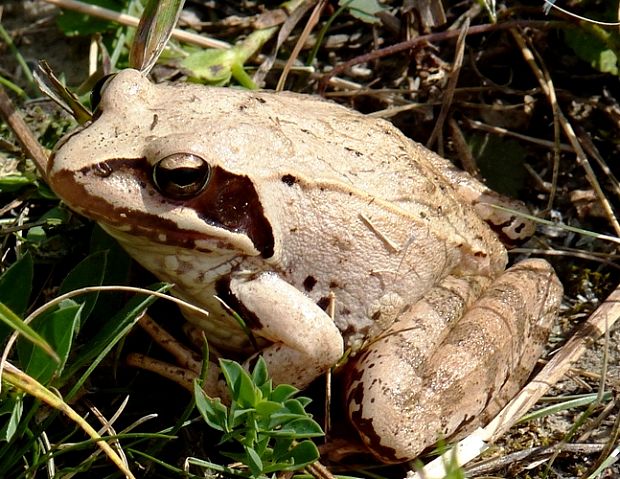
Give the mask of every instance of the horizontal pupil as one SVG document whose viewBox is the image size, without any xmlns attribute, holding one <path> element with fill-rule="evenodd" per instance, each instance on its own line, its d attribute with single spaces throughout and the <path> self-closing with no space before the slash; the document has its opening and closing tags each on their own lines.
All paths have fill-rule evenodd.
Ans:
<svg viewBox="0 0 620 479">
<path fill-rule="evenodd" d="M 189 185 L 196 183 L 199 179 L 199 170 L 195 168 L 176 168 L 173 170 L 169 170 L 167 173 L 167 180 L 171 183 L 182 186 Z"/>
</svg>

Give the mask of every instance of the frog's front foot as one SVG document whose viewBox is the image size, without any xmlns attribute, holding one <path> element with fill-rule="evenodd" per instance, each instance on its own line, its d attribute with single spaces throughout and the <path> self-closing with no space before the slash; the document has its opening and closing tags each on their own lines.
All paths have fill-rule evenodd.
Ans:
<svg viewBox="0 0 620 479">
<path fill-rule="evenodd" d="M 270 343 L 244 361 L 244 367 L 249 370 L 257 354 L 261 354 L 266 363 L 274 384 L 287 383 L 302 389 L 315 379 L 329 370 L 343 356 L 343 338 L 330 316 L 300 291 L 274 274 L 263 273 L 249 276 L 244 274 L 233 276 L 227 284 L 225 295 L 229 307 L 242 312 L 253 334 Z M 172 365 L 138 354 L 130 354 L 127 359 L 129 365 L 154 372 L 176 382 L 189 390 L 193 391 L 193 381 L 201 372 L 201 357 L 180 343 L 148 317 L 141 320 L 140 325 L 156 342 L 174 356 L 177 365 Z M 223 398 L 228 395 L 217 364 L 209 363 L 203 389 L 210 395 Z"/>
<path fill-rule="evenodd" d="M 445 439 L 469 432 L 490 419 L 509 401 L 529 375 L 542 351 L 561 299 L 562 289 L 550 265 L 545 260 L 526 260 L 509 269 L 487 287 L 485 279 L 480 277 L 447 278 L 392 326 L 390 330 L 361 353 L 347 373 L 347 396 L 349 416 L 366 444 L 375 455 L 385 462 L 399 462 L 414 458 L 439 439 Z M 484 293 L 475 300 L 482 288 Z"/>
<path fill-rule="evenodd" d="M 194 380 L 201 376 L 202 370 L 206 369 L 207 375 L 203 379 L 203 389 L 212 397 L 227 397 L 225 382 L 221 379 L 219 367 L 211 361 L 207 367 L 203 368 L 201 356 L 194 350 L 187 347 L 160 326 L 147 314 L 141 318 L 139 324 L 144 331 L 160 346 L 173 356 L 175 360 L 175 365 L 139 353 L 130 353 L 125 360 L 129 366 L 153 372 L 175 382 L 192 393 Z M 209 352 L 212 358 L 212 351 Z"/>
</svg>

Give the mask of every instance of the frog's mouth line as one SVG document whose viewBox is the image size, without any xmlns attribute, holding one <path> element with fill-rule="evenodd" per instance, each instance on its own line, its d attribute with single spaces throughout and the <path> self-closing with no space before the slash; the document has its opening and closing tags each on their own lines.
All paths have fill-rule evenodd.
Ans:
<svg viewBox="0 0 620 479">
<path fill-rule="evenodd" d="M 198 217 L 212 228 L 247 237 L 263 258 L 270 258 L 274 253 L 274 239 L 272 227 L 266 217 L 256 189 L 248 177 L 231 173 L 217 166 L 213 167 L 208 186 L 195 197 L 183 200 L 165 198 L 155 188 L 151 180 L 151 166 L 145 157 L 109 159 L 76 171 L 64 170 L 54 172 L 50 181 L 53 188 L 74 209 L 96 221 L 104 223 L 112 228 L 146 237 L 155 242 L 170 244 L 184 248 L 210 251 L 204 244 L 209 243 L 218 249 L 239 250 L 239 245 L 235 246 L 220 234 L 209 235 L 183 227 L 172 219 L 165 217 L 168 212 L 180 209 L 193 210 Z M 114 189 L 123 185 L 118 178 L 129 178 L 133 184 L 139 185 L 145 204 L 153 204 L 154 214 L 114 204 L 102 196 L 93 196 L 85 185 L 115 182 Z"/>
</svg>

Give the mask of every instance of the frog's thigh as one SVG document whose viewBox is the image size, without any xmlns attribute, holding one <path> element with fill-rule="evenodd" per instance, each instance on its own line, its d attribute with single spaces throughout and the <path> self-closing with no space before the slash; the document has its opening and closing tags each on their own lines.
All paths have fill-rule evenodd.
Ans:
<svg viewBox="0 0 620 479">
<path fill-rule="evenodd" d="M 240 278 L 232 278 L 229 289 L 236 298 L 255 318 L 251 326 L 252 332 L 275 343 L 259 352 L 265 360 L 274 383 L 288 383 L 300 388 L 307 386 L 311 381 L 327 371 L 343 356 L 343 342 L 341 334 L 330 317 L 310 299 L 297 289 L 273 274 L 265 273 L 251 280 Z"/>
<path fill-rule="evenodd" d="M 436 352 L 423 361 L 410 359 L 408 350 L 415 341 L 417 317 L 409 315 L 393 326 L 393 334 L 373 344 L 355 366 L 349 386 L 349 414 L 363 439 L 376 456 L 387 462 L 396 462 L 411 459 L 442 437 L 447 438 L 458 430 L 471 429 L 486 421 L 505 403 L 529 374 L 542 350 L 561 298 L 562 289 L 550 265 L 544 260 L 528 260 L 515 265 L 497 279 L 469 309 L 435 348 Z"/>
<path fill-rule="evenodd" d="M 458 168 L 450 161 L 436 154 L 425 149 L 419 145 L 415 145 L 419 152 L 427 158 L 448 180 L 462 200 L 472 205 L 478 215 L 491 226 L 505 244 L 518 244 L 533 235 L 535 231 L 535 223 L 525 218 L 530 212 L 527 207 L 521 202 L 499 194 L 464 171 Z M 524 214 L 516 214 L 512 212 L 518 212 Z M 500 206 L 503 208 L 497 208 L 493 206 Z"/>
</svg>

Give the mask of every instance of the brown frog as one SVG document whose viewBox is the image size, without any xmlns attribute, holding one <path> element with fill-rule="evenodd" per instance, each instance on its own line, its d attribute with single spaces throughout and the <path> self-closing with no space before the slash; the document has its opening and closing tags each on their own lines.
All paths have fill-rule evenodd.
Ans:
<svg viewBox="0 0 620 479">
<path fill-rule="evenodd" d="M 210 342 L 220 351 L 257 355 L 255 346 L 215 296 L 222 299 L 245 319 L 276 383 L 286 382 L 302 388 L 336 364 L 347 348 L 352 351 L 345 376 L 348 414 L 365 443 L 378 458 L 390 462 L 411 459 L 439 438 L 470 430 L 497 412 L 527 377 L 540 354 L 563 291 L 548 262 L 528 259 L 505 271 L 508 255 L 497 237 L 530 233 L 532 228 L 517 217 L 486 206 L 493 193 L 442 158 L 410 140 L 386 121 L 369 118 L 341 106 L 300 94 L 259 92 L 188 85 L 153 85 L 136 70 L 124 70 L 104 86 L 96 117 L 89 125 L 67 136 L 55 151 L 48 170 L 51 187 L 70 207 L 101 224 L 137 261 L 163 280 L 175 283 L 174 294 L 211 311 L 208 318 L 187 312 L 187 319 L 204 330 Z M 206 386 L 209 394 L 221 394 L 215 365 Z M 496 233 L 478 215 L 488 215 Z M 333 319 L 324 309 L 333 300 Z"/>
</svg>

